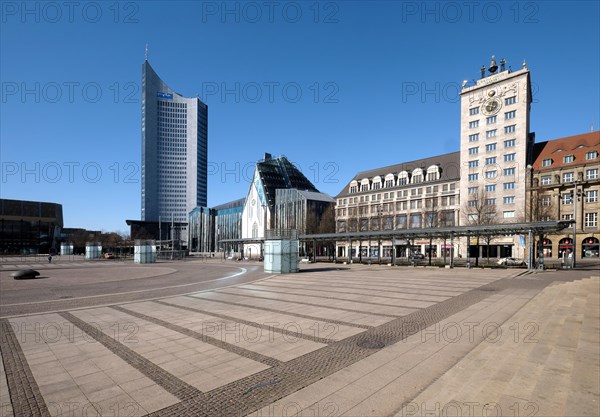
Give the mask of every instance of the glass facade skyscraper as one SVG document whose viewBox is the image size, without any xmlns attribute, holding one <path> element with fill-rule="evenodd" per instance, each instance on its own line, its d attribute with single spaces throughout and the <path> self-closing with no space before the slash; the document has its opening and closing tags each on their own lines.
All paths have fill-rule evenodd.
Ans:
<svg viewBox="0 0 600 417">
<path fill-rule="evenodd" d="M 197 98 L 186 98 L 175 92 L 164 82 L 159 77 L 146 59 L 142 67 L 142 119 L 141 220 L 146 221 L 163 221 L 188 222 L 188 212 L 199 206 L 207 206 L 207 140 L 208 106 Z M 187 240 L 187 233 L 183 234 L 182 239 Z"/>
</svg>

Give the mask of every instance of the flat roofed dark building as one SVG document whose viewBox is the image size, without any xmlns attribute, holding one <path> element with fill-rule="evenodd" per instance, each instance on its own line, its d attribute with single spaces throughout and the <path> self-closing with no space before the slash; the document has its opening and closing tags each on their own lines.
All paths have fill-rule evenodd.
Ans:
<svg viewBox="0 0 600 417">
<path fill-rule="evenodd" d="M 23 254 L 54 253 L 58 251 L 57 245 L 63 223 L 62 205 L 55 203 L 5 199 L 0 199 L 0 251 L 4 254 Z"/>
</svg>

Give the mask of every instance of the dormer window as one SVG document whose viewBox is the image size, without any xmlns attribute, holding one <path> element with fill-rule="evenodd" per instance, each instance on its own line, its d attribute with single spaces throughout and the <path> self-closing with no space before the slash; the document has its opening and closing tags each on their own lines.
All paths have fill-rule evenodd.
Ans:
<svg viewBox="0 0 600 417">
<path fill-rule="evenodd" d="M 552 159 L 548 158 L 542 161 L 542 167 L 547 167 L 552 165 Z"/>
<path fill-rule="evenodd" d="M 586 160 L 593 160 L 598 158 L 598 151 L 597 151 L 593 150 L 595 151 L 590 151 L 586 152 Z"/>
<path fill-rule="evenodd" d="M 574 162 L 574 155 L 570 154 L 563 157 L 563 161 L 565 164 Z"/>
</svg>

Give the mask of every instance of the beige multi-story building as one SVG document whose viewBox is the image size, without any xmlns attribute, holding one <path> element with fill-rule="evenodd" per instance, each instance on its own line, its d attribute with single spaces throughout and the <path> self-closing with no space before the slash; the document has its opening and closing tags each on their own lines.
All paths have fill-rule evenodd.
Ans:
<svg viewBox="0 0 600 417">
<path fill-rule="evenodd" d="M 524 215 L 526 194 L 525 181 L 528 153 L 534 141 L 534 136 L 530 131 L 531 84 L 529 71 L 524 62 L 521 70 L 513 72 L 505 68 L 505 63 L 503 59 L 499 69 L 493 57 L 488 69 L 489 75 L 485 77 L 485 68 L 482 68 L 482 77 L 472 87 L 464 83 L 461 95 L 461 121 L 460 144 L 461 165 L 460 194 L 462 196 L 461 225 L 479 225 L 521 222 L 525 220 Z M 487 256 L 488 246 L 491 252 L 489 256 L 524 256 L 524 249 L 516 236 L 499 236 L 484 245 L 471 245 L 471 256 Z"/>
<path fill-rule="evenodd" d="M 481 67 L 481 78 L 472 85 L 464 81 L 461 96 L 460 151 L 452 153 L 358 173 L 337 196 L 336 215 L 336 232 L 364 232 L 437 227 L 515 223 L 540 220 L 569 220 L 573 217 L 574 200 L 571 193 L 578 195 L 576 248 L 578 257 L 598 256 L 598 183 L 600 133 L 596 132 L 535 144 L 535 134 L 530 131 L 530 110 L 532 99 L 530 73 L 524 61 L 519 71 L 506 70 L 506 62 L 503 58 L 498 66 L 493 56 L 489 68 Z M 395 255 L 399 257 L 418 252 L 435 257 L 448 256 L 453 248 L 454 256 L 487 257 L 526 257 L 524 236 L 505 236 L 499 235 L 483 241 L 475 238 L 467 242 L 466 238 L 456 239 L 452 248 L 446 241 L 394 241 Z M 337 256 L 390 257 L 393 247 L 391 241 L 365 241 L 337 243 Z M 573 236 L 568 233 L 546 237 L 542 243 L 546 256 L 559 257 L 567 249 L 573 250 Z"/>
<path fill-rule="evenodd" d="M 599 227 L 598 218 L 600 211 L 600 177 L 599 173 L 600 163 L 600 131 L 568 137 L 535 144 L 533 152 L 533 162 L 529 167 L 526 218 L 532 221 L 557 220 L 575 220 L 576 230 L 568 229 L 561 233 L 545 237 L 542 242 L 544 255 L 549 258 L 560 258 L 574 252 L 577 258 L 598 257 L 599 249 Z"/>
<path fill-rule="evenodd" d="M 336 205 L 336 229 L 337 233 L 352 232 L 382 231 L 437 227 L 451 227 L 458 224 L 460 164 L 459 151 L 447 154 L 357 173 L 337 196 Z M 389 240 L 379 242 L 366 240 L 354 241 L 351 249 L 348 242 L 337 242 L 337 257 L 347 257 L 351 252 L 353 257 L 391 257 L 393 243 Z M 403 257 L 413 253 L 432 254 L 432 257 L 450 256 L 451 250 L 450 242 L 418 240 L 410 242 L 397 239 L 394 243 L 396 256 Z M 459 253 L 457 243 L 454 254 Z"/>
</svg>

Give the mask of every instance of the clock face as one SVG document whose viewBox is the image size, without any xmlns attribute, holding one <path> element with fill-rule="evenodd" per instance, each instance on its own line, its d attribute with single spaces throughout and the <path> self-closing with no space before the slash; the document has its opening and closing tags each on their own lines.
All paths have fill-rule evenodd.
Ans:
<svg viewBox="0 0 600 417">
<path fill-rule="evenodd" d="M 500 101 L 496 99 L 490 99 L 483 104 L 482 108 L 482 112 L 486 115 L 493 115 L 497 113 L 500 109 L 501 105 Z"/>
</svg>

